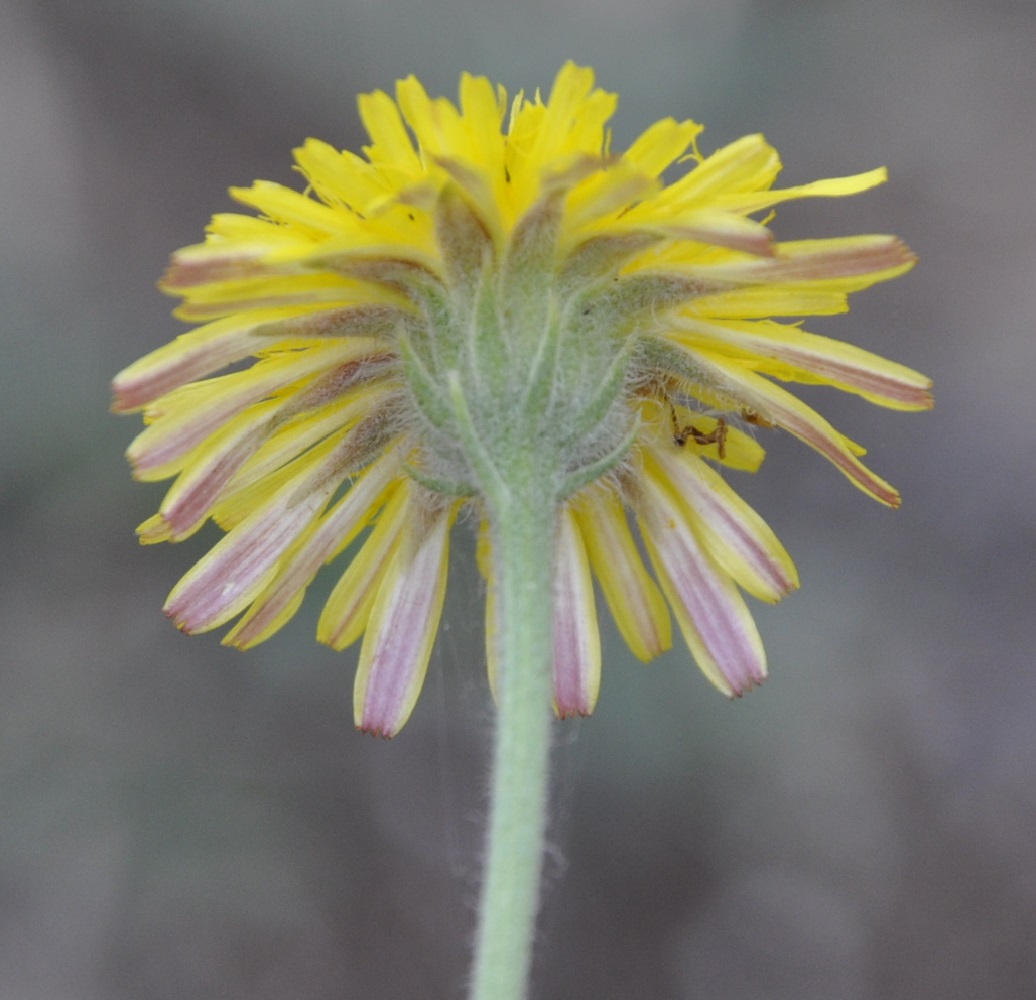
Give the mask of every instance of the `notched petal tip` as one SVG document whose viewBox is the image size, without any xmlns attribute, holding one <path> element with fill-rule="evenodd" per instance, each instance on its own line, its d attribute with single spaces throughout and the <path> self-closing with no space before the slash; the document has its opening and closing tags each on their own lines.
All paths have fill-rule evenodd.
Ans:
<svg viewBox="0 0 1036 1000">
<path fill-rule="evenodd" d="M 726 696 L 731 701 L 740 700 L 747 694 L 761 686 L 768 677 L 765 673 L 760 676 L 756 675 L 749 678 L 743 683 L 732 684 L 730 689 Z"/>
<path fill-rule="evenodd" d="M 386 727 L 380 727 L 364 723 L 360 723 L 355 726 L 356 731 L 364 735 L 382 739 L 387 741 L 393 738 L 397 734 L 398 730 L 391 731 Z"/>
<path fill-rule="evenodd" d="M 168 603 L 162 607 L 162 611 L 165 616 L 174 626 L 181 633 L 188 636 L 200 634 L 208 629 L 194 629 L 189 623 L 179 616 L 177 608 L 172 606 Z"/>
<path fill-rule="evenodd" d="M 563 709 L 555 704 L 554 709 L 556 717 L 561 721 L 576 718 L 588 718 L 592 715 L 593 707 L 582 709 L 577 709 L 569 708 Z"/>
</svg>

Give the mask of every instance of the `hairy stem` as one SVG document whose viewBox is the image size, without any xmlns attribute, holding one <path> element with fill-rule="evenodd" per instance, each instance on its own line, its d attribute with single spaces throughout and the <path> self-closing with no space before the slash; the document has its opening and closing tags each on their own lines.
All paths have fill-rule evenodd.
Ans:
<svg viewBox="0 0 1036 1000">
<path fill-rule="evenodd" d="M 488 499 L 493 546 L 493 580 L 496 613 L 493 639 L 498 703 L 489 824 L 470 1000 L 522 1000 L 526 995 L 538 907 L 548 797 L 553 657 L 553 590 L 556 508 L 551 490 L 536 490 L 535 455 L 504 472 L 509 488 Z"/>
</svg>

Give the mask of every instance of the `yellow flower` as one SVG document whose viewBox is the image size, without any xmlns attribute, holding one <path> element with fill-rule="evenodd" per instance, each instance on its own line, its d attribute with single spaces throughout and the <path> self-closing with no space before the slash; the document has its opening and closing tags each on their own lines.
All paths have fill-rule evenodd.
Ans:
<svg viewBox="0 0 1036 1000">
<path fill-rule="evenodd" d="M 356 725 L 389 736 L 404 724 L 419 694 L 443 604 L 451 526 L 462 512 L 489 520 L 487 497 L 500 495 L 502 456 L 519 456 L 555 514 L 554 561 L 555 710 L 562 716 L 591 712 L 599 691 L 600 655 L 593 577 L 632 651 L 646 661 L 671 645 L 670 609 L 698 665 L 722 692 L 738 695 L 766 676 L 763 648 L 741 592 L 775 602 L 799 584 L 791 560 L 770 529 L 726 484 L 717 467 L 753 471 L 764 457 L 752 426 L 784 428 L 827 457 L 856 485 L 886 505 L 898 505 L 896 491 L 859 461 L 862 450 L 779 383 L 828 384 L 887 407 L 914 411 L 931 407 L 929 379 L 900 365 L 777 319 L 843 312 L 849 293 L 908 271 L 915 258 L 899 240 L 886 234 L 777 243 L 766 224 L 773 205 L 791 198 L 854 195 L 885 180 L 884 169 L 773 191 L 781 161 L 761 135 L 748 136 L 704 157 L 696 147 L 701 125 L 667 118 L 652 125 L 623 153 L 612 152 L 607 126 L 617 97 L 595 88 L 592 70 L 567 64 L 546 99 L 508 96 L 484 78 L 462 76 L 459 105 L 429 97 L 414 77 L 358 101 L 370 141 L 362 156 L 310 139 L 294 154 L 306 191 L 261 181 L 230 194 L 259 215 L 215 215 L 204 243 L 176 252 L 161 288 L 184 299 L 176 315 L 202 325 L 130 366 L 114 379 L 115 411 L 143 411 L 146 427 L 128 450 L 137 479 L 175 479 L 157 514 L 138 529 L 143 542 L 180 541 L 212 518 L 227 534 L 172 590 L 165 611 L 184 632 L 203 632 L 238 618 L 223 642 L 245 649 L 266 639 L 292 618 L 317 570 L 364 535 L 322 611 L 317 638 L 339 650 L 363 636 L 356 686 Z M 487 648 L 491 677 L 497 658 L 492 533 L 482 531 L 478 561 L 487 579 Z"/>
</svg>

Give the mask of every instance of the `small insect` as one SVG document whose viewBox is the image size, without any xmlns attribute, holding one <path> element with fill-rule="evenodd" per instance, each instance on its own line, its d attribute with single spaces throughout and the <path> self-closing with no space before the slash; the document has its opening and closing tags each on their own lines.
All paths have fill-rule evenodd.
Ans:
<svg viewBox="0 0 1036 1000">
<path fill-rule="evenodd" d="M 756 412 L 750 409 L 742 407 L 741 412 L 741 417 L 747 423 L 766 428 L 770 428 L 774 426 L 772 422 L 766 419 Z"/>
<path fill-rule="evenodd" d="M 675 408 L 670 404 L 670 410 L 674 443 L 680 447 L 684 447 L 689 439 L 702 446 L 716 444 L 719 458 L 724 460 L 726 452 L 727 423 L 723 418 L 719 418 L 714 428 L 710 431 L 703 431 L 692 424 L 688 424 L 681 427 L 678 421 Z"/>
</svg>

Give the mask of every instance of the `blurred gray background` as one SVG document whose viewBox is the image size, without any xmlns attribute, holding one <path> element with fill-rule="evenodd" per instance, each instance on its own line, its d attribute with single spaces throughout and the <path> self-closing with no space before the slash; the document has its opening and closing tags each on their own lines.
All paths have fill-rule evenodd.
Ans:
<svg viewBox="0 0 1036 1000">
<path fill-rule="evenodd" d="M 1033 375 L 1036 371 L 1036 199 L 1033 186 L 1036 8 L 1029 0 L 637 0 L 442 0 L 0 0 L 0 510 L 0 999 L 5 1000 L 330 1000 L 462 997 L 473 925 L 489 720 L 480 647 L 482 607 L 468 539 L 457 543 L 444 630 L 414 720 L 392 744 L 355 735 L 350 718 L 355 649 L 338 656 L 313 642 L 318 593 L 290 627 L 248 656 L 176 633 L 159 611 L 166 593 L 212 538 L 141 550 L 132 531 L 157 505 L 163 488 L 132 483 L 121 454 L 140 424 L 106 414 L 111 374 L 182 330 L 154 285 L 171 250 L 198 240 L 211 213 L 232 208 L 225 188 L 261 177 L 294 183 L 289 150 L 311 134 L 352 149 L 362 141 L 353 97 L 415 71 L 433 92 L 454 95 L 461 69 L 489 74 L 512 89 L 547 86 L 566 57 L 596 66 L 603 87 L 621 92 L 615 147 L 666 114 L 706 122 L 703 150 L 761 129 L 784 155 L 784 184 L 889 165 L 891 184 L 849 201 L 789 205 L 777 221 L 781 237 L 894 230 L 922 256 L 912 275 L 858 296 L 852 314 L 809 324 L 932 374 L 939 402 L 934 414 L 897 415 L 830 392 L 811 396 L 905 495 L 901 512 L 880 508 L 799 443 L 763 433 L 771 457 L 757 477 L 733 477 L 796 557 L 804 588 L 779 608 L 757 607 L 773 676 L 762 690 L 733 705 L 713 692 L 679 649 L 648 667 L 635 662 L 608 625 L 602 702 L 592 720 L 559 728 L 557 800 L 535 977 L 537 997 L 582 1000 L 757 998 L 1020 998 L 1036 990 L 1036 672 L 1033 668 Z"/>
</svg>

